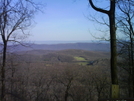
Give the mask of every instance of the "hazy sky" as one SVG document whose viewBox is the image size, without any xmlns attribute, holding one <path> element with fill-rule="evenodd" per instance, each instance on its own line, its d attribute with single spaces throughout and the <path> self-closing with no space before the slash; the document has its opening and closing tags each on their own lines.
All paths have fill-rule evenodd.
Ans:
<svg viewBox="0 0 134 101">
<path fill-rule="evenodd" d="M 95 32 L 94 29 L 94 23 L 88 20 L 88 15 L 93 13 L 94 9 L 93 11 L 89 5 L 88 0 L 75 0 L 75 3 L 74 0 L 42 0 L 44 4 L 45 3 L 46 3 L 46 7 L 44 9 L 44 14 L 40 13 L 37 14 L 35 18 L 36 25 L 32 28 L 31 32 L 32 36 L 29 39 L 33 41 L 58 41 L 56 40 L 65 41 L 69 41 L 86 40 L 92 40 L 94 39 L 90 33 L 91 32 Z M 36 0 L 39 1 L 41 0 Z"/>
</svg>

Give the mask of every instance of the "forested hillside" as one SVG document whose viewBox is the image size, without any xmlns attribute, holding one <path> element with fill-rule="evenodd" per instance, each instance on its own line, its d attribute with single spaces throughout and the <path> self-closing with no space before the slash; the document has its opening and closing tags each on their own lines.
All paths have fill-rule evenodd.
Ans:
<svg viewBox="0 0 134 101">
<path fill-rule="evenodd" d="M 110 78 L 109 71 L 109 53 L 107 52 L 96 52 L 92 51 L 80 50 L 69 49 L 67 50 L 54 51 L 42 50 L 38 50 L 24 51 L 11 54 L 8 54 L 8 65 L 6 69 L 7 80 L 6 85 L 10 84 L 7 88 L 6 87 L 8 95 L 9 101 L 21 101 L 19 100 L 26 101 L 72 101 L 70 100 L 77 101 L 87 101 L 96 100 L 99 98 L 104 97 L 108 97 L 110 93 L 104 93 L 109 91 Z"/>
</svg>

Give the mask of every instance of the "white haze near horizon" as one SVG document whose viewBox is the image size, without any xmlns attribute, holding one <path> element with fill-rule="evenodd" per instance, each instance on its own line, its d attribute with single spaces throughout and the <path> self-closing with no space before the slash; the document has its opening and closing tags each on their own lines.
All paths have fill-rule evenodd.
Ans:
<svg viewBox="0 0 134 101">
<path fill-rule="evenodd" d="M 97 40 L 99 41 L 93 40 L 85 40 L 81 41 L 31 41 L 31 43 L 38 44 L 67 44 L 70 43 L 68 44 L 75 43 L 109 43 L 109 41 L 101 41 Z"/>
</svg>

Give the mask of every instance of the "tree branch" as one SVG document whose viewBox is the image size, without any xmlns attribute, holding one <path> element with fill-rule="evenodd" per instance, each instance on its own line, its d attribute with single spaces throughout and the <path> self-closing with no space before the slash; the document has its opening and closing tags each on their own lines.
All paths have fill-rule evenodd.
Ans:
<svg viewBox="0 0 134 101">
<path fill-rule="evenodd" d="M 89 0 L 89 2 L 93 9 L 95 9 L 95 10 L 109 15 L 109 11 L 96 7 L 93 3 L 92 0 Z"/>
</svg>

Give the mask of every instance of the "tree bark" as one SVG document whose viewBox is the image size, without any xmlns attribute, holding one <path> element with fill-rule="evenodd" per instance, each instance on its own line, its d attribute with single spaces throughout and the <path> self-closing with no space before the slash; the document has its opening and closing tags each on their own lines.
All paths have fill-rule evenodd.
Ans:
<svg viewBox="0 0 134 101">
<path fill-rule="evenodd" d="M 4 100 L 5 96 L 5 73 L 6 59 L 6 54 L 7 48 L 7 44 L 6 40 L 4 40 L 3 53 L 2 65 L 1 72 L 1 101 L 6 101 Z"/>
<path fill-rule="evenodd" d="M 116 0 L 110 0 L 110 10 L 106 10 L 99 8 L 98 8 L 95 6 L 94 5 L 92 1 L 93 0 L 89 0 L 89 2 L 93 9 L 95 9 L 97 11 L 108 15 L 109 17 L 110 33 L 110 43 L 111 53 L 110 51 L 111 55 L 111 59 L 110 63 L 111 69 L 111 80 L 112 84 L 111 91 L 111 97 L 114 98 L 119 98 L 119 88 L 118 83 L 117 68 L 117 58 L 116 43 L 116 34 L 115 19 L 115 6 Z M 116 93 L 113 93 L 114 92 Z"/>
<path fill-rule="evenodd" d="M 110 6 L 109 17 L 110 31 L 110 43 L 111 47 L 110 45 L 111 51 L 111 74 L 112 84 L 117 84 L 118 85 L 117 69 L 117 59 L 116 44 L 116 34 L 115 19 L 115 0 L 111 0 L 111 6 L 110 4 L 111 8 Z"/>
</svg>

